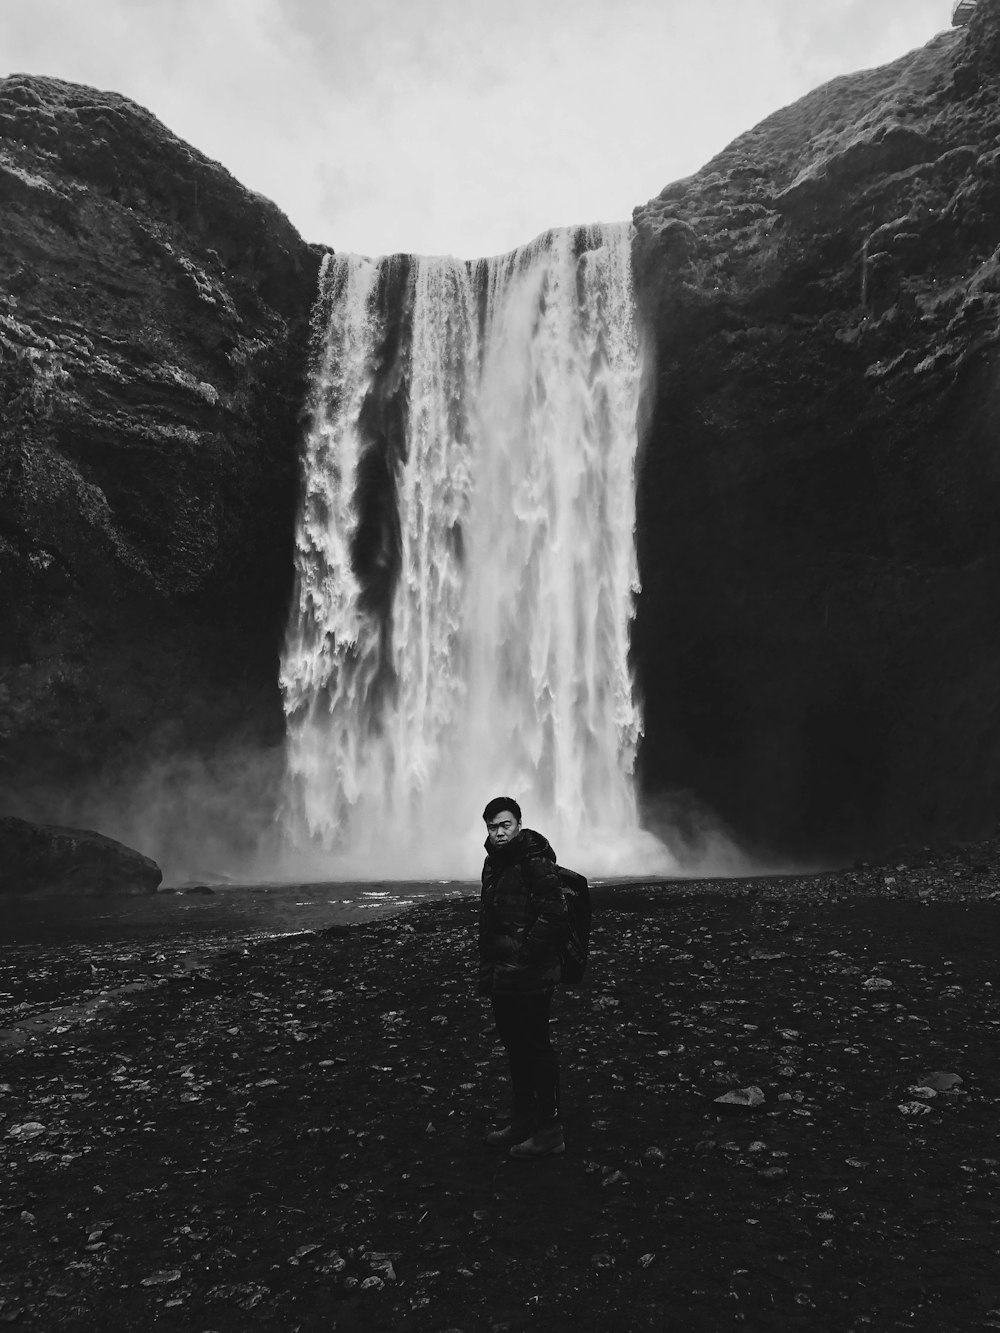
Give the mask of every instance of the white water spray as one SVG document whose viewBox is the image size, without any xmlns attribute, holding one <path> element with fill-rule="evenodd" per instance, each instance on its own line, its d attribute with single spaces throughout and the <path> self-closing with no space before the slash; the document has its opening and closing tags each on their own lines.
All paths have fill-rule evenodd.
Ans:
<svg viewBox="0 0 1000 1333">
<path fill-rule="evenodd" d="M 554 231 L 512 254 L 470 265 L 447 259 L 412 259 L 403 310 L 385 308 L 386 261 L 328 257 L 316 313 L 316 357 L 297 544 L 297 587 L 281 674 L 288 724 L 287 833 L 300 852 L 313 849 L 312 873 L 404 877 L 474 875 L 482 839 L 481 808 L 492 795 L 508 794 L 521 801 L 527 823 L 548 835 L 562 861 L 590 873 L 646 873 L 674 868 L 663 846 L 639 828 L 632 777 L 641 722 L 628 667 L 628 635 L 638 583 L 634 545 L 634 476 L 640 356 L 633 319 L 628 227 Z M 403 377 L 405 416 L 395 454 L 397 574 L 391 608 L 380 607 L 358 574 L 357 547 L 366 502 L 358 476 L 371 449 L 393 457 L 392 433 L 373 425 L 373 406 Z M 408 354 L 387 366 L 386 335 L 408 323 Z"/>
</svg>

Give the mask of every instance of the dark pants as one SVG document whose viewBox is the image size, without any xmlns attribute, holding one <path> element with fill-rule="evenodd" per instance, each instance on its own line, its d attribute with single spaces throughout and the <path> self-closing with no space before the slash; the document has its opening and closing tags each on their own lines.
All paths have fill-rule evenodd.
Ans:
<svg viewBox="0 0 1000 1333">
<path fill-rule="evenodd" d="M 497 1031 L 508 1055 L 513 1095 L 513 1119 L 515 1124 L 530 1133 L 539 1127 L 554 1123 L 559 1117 L 559 1069 L 557 1056 L 550 1039 L 549 1022 L 552 998 L 552 989 L 540 994 L 494 994 L 491 998 Z"/>
</svg>

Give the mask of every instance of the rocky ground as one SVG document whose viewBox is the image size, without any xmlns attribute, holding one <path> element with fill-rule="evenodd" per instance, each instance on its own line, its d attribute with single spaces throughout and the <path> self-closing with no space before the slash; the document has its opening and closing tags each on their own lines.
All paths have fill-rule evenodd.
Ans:
<svg viewBox="0 0 1000 1333">
<path fill-rule="evenodd" d="M 7 1002 L 39 1020 L 36 1035 L 4 1033 L 0 1133 L 4 1273 L 0 1281 L 0 1323 L 37 1330 L 249 1330 L 607 1330 L 962 1330 L 1000 1328 L 1000 1279 L 996 1267 L 1000 1008 L 993 979 L 1000 938 L 1000 857 L 986 848 L 809 878 L 597 889 L 592 968 L 584 985 L 557 998 L 568 1148 L 565 1158 L 524 1166 L 486 1149 L 481 1137 L 504 1100 L 503 1066 L 484 1002 L 473 996 L 474 898 L 449 899 L 357 927 L 244 945 L 201 963 L 189 954 L 94 951 L 93 973 L 79 950 L 10 952 L 3 978 Z M 717 1097 L 756 1087 L 759 1107 L 726 1106 Z"/>
</svg>

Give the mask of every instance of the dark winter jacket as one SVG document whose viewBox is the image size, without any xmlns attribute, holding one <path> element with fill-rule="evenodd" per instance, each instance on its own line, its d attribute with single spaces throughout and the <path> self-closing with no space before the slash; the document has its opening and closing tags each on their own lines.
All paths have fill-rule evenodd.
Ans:
<svg viewBox="0 0 1000 1333">
<path fill-rule="evenodd" d="M 531 829 L 523 829 L 503 848 L 486 843 L 487 857 L 483 867 L 479 930 L 479 994 L 536 994 L 553 986 L 560 976 L 558 949 L 569 936 L 569 920 L 556 868 L 556 856 L 546 839 Z"/>
</svg>

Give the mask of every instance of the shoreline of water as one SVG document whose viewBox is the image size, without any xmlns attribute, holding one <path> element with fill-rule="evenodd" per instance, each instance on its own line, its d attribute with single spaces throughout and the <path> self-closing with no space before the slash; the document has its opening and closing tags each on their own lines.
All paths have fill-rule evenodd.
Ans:
<svg viewBox="0 0 1000 1333">
<path fill-rule="evenodd" d="M 153 894 L 101 896 L 4 896 L 5 943 L 18 945 L 108 941 L 169 941 L 185 935 L 229 938 L 278 936 L 353 924 L 402 911 L 417 903 L 479 894 L 479 879 L 394 880 L 357 878 L 349 880 L 230 882 L 203 882 L 163 886 Z M 763 870 L 736 876 L 615 876 L 591 878 L 591 893 L 610 894 L 643 888 L 664 892 L 725 891 L 725 887 L 825 872 Z"/>
<path fill-rule="evenodd" d="M 136 897 L 77 899 L 4 899 L 5 943 L 0 950 L 0 1046 L 23 1046 L 32 1036 L 84 1027 L 128 1000 L 129 994 L 174 982 L 197 984 L 210 980 L 214 962 L 226 954 L 252 955 L 255 949 L 286 938 L 294 950 L 294 937 L 346 934 L 417 909 L 478 897 L 478 883 L 467 881 L 394 881 L 218 887 L 206 895 L 175 888 Z M 678 909 L 691 899 L 740 901 L 764 907 L 769 902 L 832 904 L 842 900 L 910 899 L 916 909 L 948 904 L 960 910 L 987 899 L 1000 899 L 994 876 L 971 875 L 961 855 L 907 867 L 870 865 L 839 870 L 718 878 L 633 878 L 591 881 L 596 924 L 606 917 L 609 928 L 623 911 L 641 917 Z M 469 933 L 470 958 L 475 946 L 473 930 Z"/>
<path fill-rule="evenodd" d="M 229 953 L 245 953 L 258 944 L 335 929 L 345 929 L 394 916 L 422 902 L 466 896 L 479 886 L 455 881 L 399 883 L 354 881 L 350 883 L 214 885 L 209 892 L 169 887 L 152 894 L 105 897 L 8 897 L 4 899 L 4 943 L 0 951 L 0 1047 L 22 1047 L 31 1037 L 83 1027 L 112 1011 L 123 998 L 177 980 L 210 973 L 214 959 Z"/>
<path fill-rule="evenodd" d="M 471 882 L 447 881 L 391 882 L 387 880 L 305 883 L 214 884 L 210 886 L 169 887 L 152 894 L 78 898 L 60 897 L 5 898 L 4 905 L 6 942 L 19 945 L 107 941 L 169 941 L 180 936 L 230 937 L 282 935 L 352 924 L 405 909 L 413 903 L 469 893 L 479 887 Z"/>
</svg>

